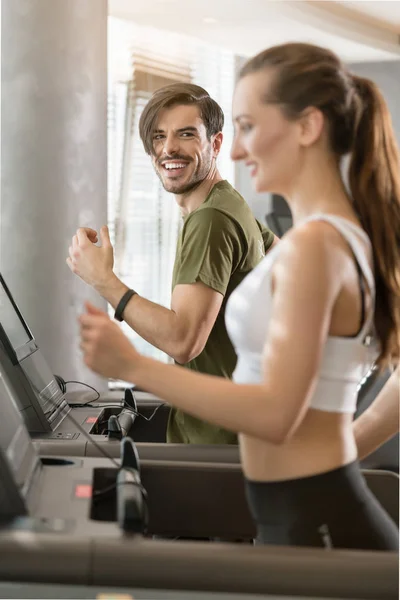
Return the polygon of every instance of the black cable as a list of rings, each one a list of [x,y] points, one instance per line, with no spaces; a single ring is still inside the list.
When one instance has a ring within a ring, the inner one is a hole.
[[[124,398],[124,402],[131,410],[136,411],[137,407],[137,404],[136,397],[132,388],[126,388],[125,391]],[[133,403],[131,404],[128,400],[130,394],[132,397]]]
[[[137,405],[137,402],[133,388],[127,388],[126,391],[130,391],[134,401],[132,405],[127,399],[130,396],[126,394],[122,401],[122,405],[118,404],[111,404],[91,405],[92,408],[117,408],[119,407],[124,408],[128,408],[136,417],[140,417],[149,422],[151,421],[157,412],[161,407],[167,404],[165,402],[161,402],[153,411],[149,417],[145,416],[136,409]],[[84,406],[88,403],[81,405],[73,404],[72,407],[79,407]],[[90,401],[92,402],[96,400]]]
[[[105,495],[114,491],[117,489],[118,485],[132,485],[138,487],[143,495],[146,502],[147,502],[148,498],[147,490],[144,487],[141,483],[132,481],[128,481],[130,482],[125,482],[124,484],[120,483],[119,484],[116,482],[100,490],[93,492],[92,495],[93,498],[96,498],[100,496]]]
[[[56,381],[62,392],[63,393],[65,394],[66,392],[66,384],[65,380],[62,377],[58,375],[54,375],[54,377]]]
[[[141,417],[148,422],[151,421],[159,409],[160,408],[163,406],[165,406],[166,403],[162,403],[157,406],[149,417],[148,417],[129,407],[129,405],[128,403],[128,408],[130,408],[135,415],[136,416]]]
[[[108,493],[115,491],[117,487],[117,483],[114,483],[100,490],[91,493],[93,498],[100,496],[105,495]]]
[[[99,397],[100,399],[100,393],[92,386],[86,383],[81,382],[79,381],[71,380],[69,381],[65,381],[66,385],[74,383],[77,384],[84,386],[94,391],[97,395],[94,399],[87,402],[86,404],[97,400]]]
[[[64,381],[60,376],[56,376],[58,382],[64,394],[66,391],[66,385],[72,383],[79,384],[87,387],[91,389],[96,392],[97,396],[94,398],[84,403],[73,403],[70,408],[82,408],[92,404],[100,398],[100,393],[93,387],[85,383],[73,380],[69,381]],[[137,411],[128,401],[124,400],[121,408],[128,407],[137,417],[141,417],[149,423],[161,407],[167,404],[164,402],[160,403],[154,410],[150,416],[148,417]],[[119,406],[118,404],[108,405],[103,404],[101,405],[92,405],[91,408],[115,408]],[[131,391],[136,404],[136,398],[133,389]]]
[[[60,376],[54,375],[60,388],[65,395],[67,391],[67,384],[76,384],[84,386],[92,390],[96,393],[96,397],[83,403],[73,404],[72,407],[77,408],[82,408],[89,405],[93,402],[97,401],[100,397],[100,393],[92,386],[86,383],[79,381],[74,380],[66,381]]]
[[[89,407],[95,409],[110,408],[114,408],[121,409],[125,408],[124,404],[117,404],[119,403],[111,404],[105,404],[101,403],[101,404],[92,405]],[[76,407],[80,408],[80,406],[75,405],[77,404],[73,404],[72,403],[71,408],[76,408]]]
[[[136,410],[137,402],[135,394],[133,389],[130,389],[130,391],[134,400],[134,405],[131,405],[127,400],[125,395],[125,398],[124,403],[135,415],[136,416],[141,417],[148,422],[154,417],[157,412],[161,407],[166,405],[166,403],[164,402],[160,403],[154,410],[152,414],[148,417],[140,413]]]
[[[105,404],[91,405],[91,408],[97,409],[106,408],[127,408],[138,417],[141,417],[148,422],[151,421],[161,406],[163,406],[167,403],[162,403],[155,408],[152,413],[149,417],[147,417],[141,413],[133,409],[129,403],[125,403],[121,405],[119,404]],[[74,403],[71,408],[80,407],[75,404]]]

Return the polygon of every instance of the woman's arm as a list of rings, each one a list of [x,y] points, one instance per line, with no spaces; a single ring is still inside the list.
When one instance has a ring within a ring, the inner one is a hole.
[[[339,291],[341,266],[335,258],[326,228],[311,223],[294,232],[281,243],[282,247],[274,266],[273,277],[273,306],[264,354],[264,382],[258,385],[238,385],[224,379],[197,374],[183,368],[163,364],[138,354],[115,323],[111,322],[105,314],[88,306],[88,314],[81,317],[82,347],[87,365],[102,375],[133,382],[143,389],[155,394],[175,406],[199,418],[236,432],[241,432],[279,444],[284,442],[292,435],[304,416],[316,381],[321,355],[330,325],[332,307]]]
[[[397,433],[399,432],[399,412],[400,390],[400,381],[399,368],[398,366],[376,398],[366,411],[359,416],[353,423],[353,429],[357,445],[359,458],[362,459],[366,457]]]

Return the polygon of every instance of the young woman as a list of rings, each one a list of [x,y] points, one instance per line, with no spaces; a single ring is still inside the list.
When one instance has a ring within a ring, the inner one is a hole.
[[[399,158],[387,107],[376,86],[371,81],[352,76],[332,52],[308,44],[288,44],[266,50],[249,61],[242,70],[234,96],[233,109],[236,134],[232,150],[232,160],[243,160],[250,169],[256,191],[272,191],[288,199],[295,225],[233,293],[226,309],[227,327],[238,356],[233,382],[198,374],[139,355],[108,316],[89,305],[81,320],[82,347],[86,364],[104,376],[131,381],[193,415],[239,433],[242,462],[250,507],[258,528],[258,538],[261,543],[372,549],[398,550],[398,530],[368,490],[357,463],[357,450],[352,427],[357,385],[374,360],[384,365],[398,358],[400,271],[400,201]],[[341,174],[341,157],[351,152],[348,193]]]

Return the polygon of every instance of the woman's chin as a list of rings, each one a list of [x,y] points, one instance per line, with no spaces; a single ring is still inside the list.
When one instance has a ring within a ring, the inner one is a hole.
[[[255,176],[252,182],[252,183],[254,191],[258,193],[268,192],[270,191],[270,187],[268,186],[267,182],[263,181],[259,176]]]

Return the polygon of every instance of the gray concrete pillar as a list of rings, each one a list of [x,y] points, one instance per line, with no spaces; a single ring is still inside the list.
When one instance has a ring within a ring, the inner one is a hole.
[[[0,268],[53,371],[68,379],[78,379],[105,389],[106,382],[92,374],[84,367],[79,349],[77,317],[81,311],[84,299],[94,300],[99,307],[106,307],[96,294],[70,272],[65,262],[71,237],[78,226],[85,225],[97,228],[106,222],[107,202],[107,0],[2,0],[1,29],[1,199]]]

